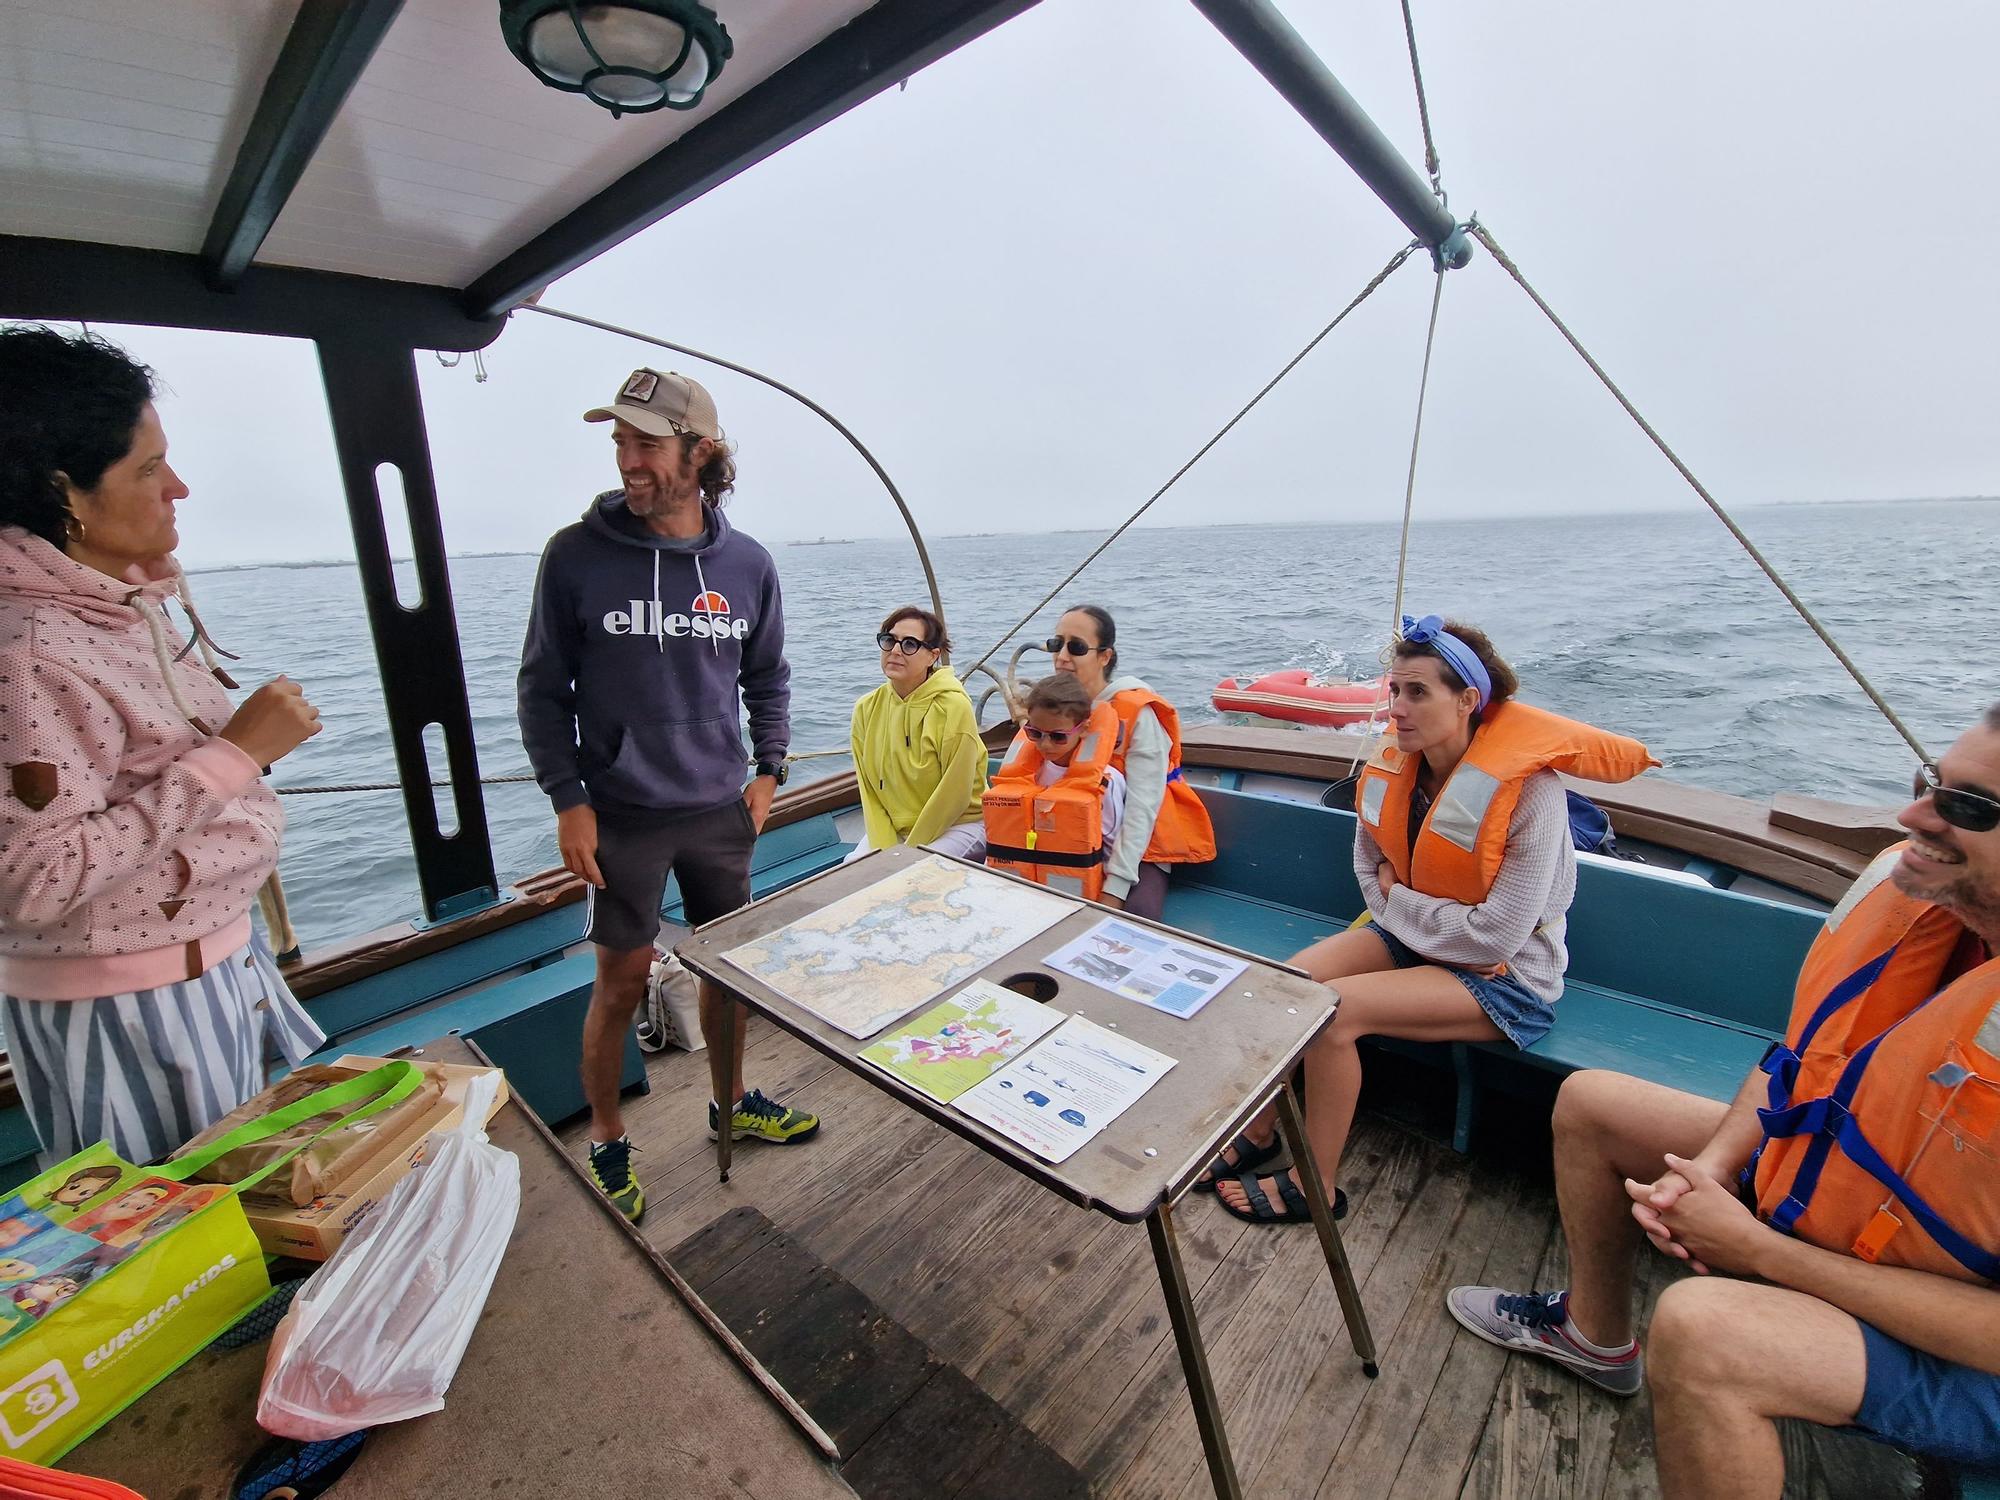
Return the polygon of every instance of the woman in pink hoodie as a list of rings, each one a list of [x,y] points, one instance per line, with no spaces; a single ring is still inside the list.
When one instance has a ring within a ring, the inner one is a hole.
[[[295,684],[278,677],[233,709],[197,619],[191,644],[166,620],[165,601],[183,595],[173,505],[189,493],[168,463],[149,370],[103,339],[31,327],[0,328],[0,849],[0,1009],[15,1080],[49,1162],[106,1139],[134,1163],[156,1160],[263,1087],[267,1056],[300,1061],[323,1041],[252,928],[249,907],[277,860],[283,814],[260,772],[319,730],[318,716]]]

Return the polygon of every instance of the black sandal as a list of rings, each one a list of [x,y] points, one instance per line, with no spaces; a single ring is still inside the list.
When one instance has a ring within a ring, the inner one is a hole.
[[[1219,1198],[1222,1207],[1231,1215],[1248,1222],[1260,1224],[1311,1223],[1310,1205],[1301,1188],[1293,1181],[1289,1171],[1272,1178],[1260,1179],[1246,1172],[1237,1179],[1245,1194],[1247,1206],[1239,1208],[1224,1198]],[[1332,1219],[1339,1220],[1345,1216],[1347,1205],[1344,1192],[1336,1188],[1331,1206]],[[1265,1182],[1275,1182],[1282,1207],[1274,1208],[1263,1186]]]
[[[1270,1142],[1260,1145],[1250,1140],[1245,1133],[1237,1135],[1225,1149],[1236,1153],[1234,1162],[1220,1155],[1206,1168],[1206,1175],[1196,1180],[1192,1187],[1197,1191],[1214,1192],[1219,1181],[1238,1177],[1270,1163],[1283,1152],[1282,1137],[1275,1132]]]

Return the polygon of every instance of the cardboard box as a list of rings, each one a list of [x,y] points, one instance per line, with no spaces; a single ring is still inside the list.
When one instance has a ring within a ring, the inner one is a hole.
[[[423,1061],[426,1068],[445,1075],[445,1091],[435,1108],[388,1141],[337,1188],[303,1207],[294,1206],[285,1195],[253,1192],[242,1195],[241,1202],[257,1240],[266,1252],[311,1260],[327,1260],[357,1223],[384,1198],[397,1183],[425,1159],[431,1134],[455,1128],[463,1119],[466,1087],[474,1078],[500,1070]],[[384,1059],[348,1054],[336,1060],[336,1066],[365,1070],[381,1065]],[[510,1096],[503,1073],[488,1120]]]

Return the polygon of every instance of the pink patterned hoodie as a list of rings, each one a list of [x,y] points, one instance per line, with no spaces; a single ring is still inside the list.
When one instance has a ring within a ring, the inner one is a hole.
[[[17,527],[0,528],[0,908],[0,992],[22,1000],[79,1001],[193,979],[249,941],[254,895],[276,864],[284,816],[251,757],[213,734],[234,711],[215,672],[166,621],[162,602],[176,594],[178,572],[168,563],[165,577],[120,581],[74,561],[57,548]]]

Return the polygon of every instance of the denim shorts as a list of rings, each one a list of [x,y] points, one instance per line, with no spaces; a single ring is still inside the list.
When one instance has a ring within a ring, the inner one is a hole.
[[[1427,965],[1443,968],[1462,984],[1501,1033],[1517,1047],[1526,1048],[1542,1038],[1554,1023],[1554,1005],[1538,996],[1507,974],[1489,977],[1425,959],[1372,918],[1363,927],[1380,938],[1393,962],[1399,969]]]
[[[1985,1469],[2000,1468],[2000,1377],[1944,1360],[1901,1343],[1863,1321],[1866,1368],[1864,1397],[1852,1426],[1900,1447],[1959,1465]]]

